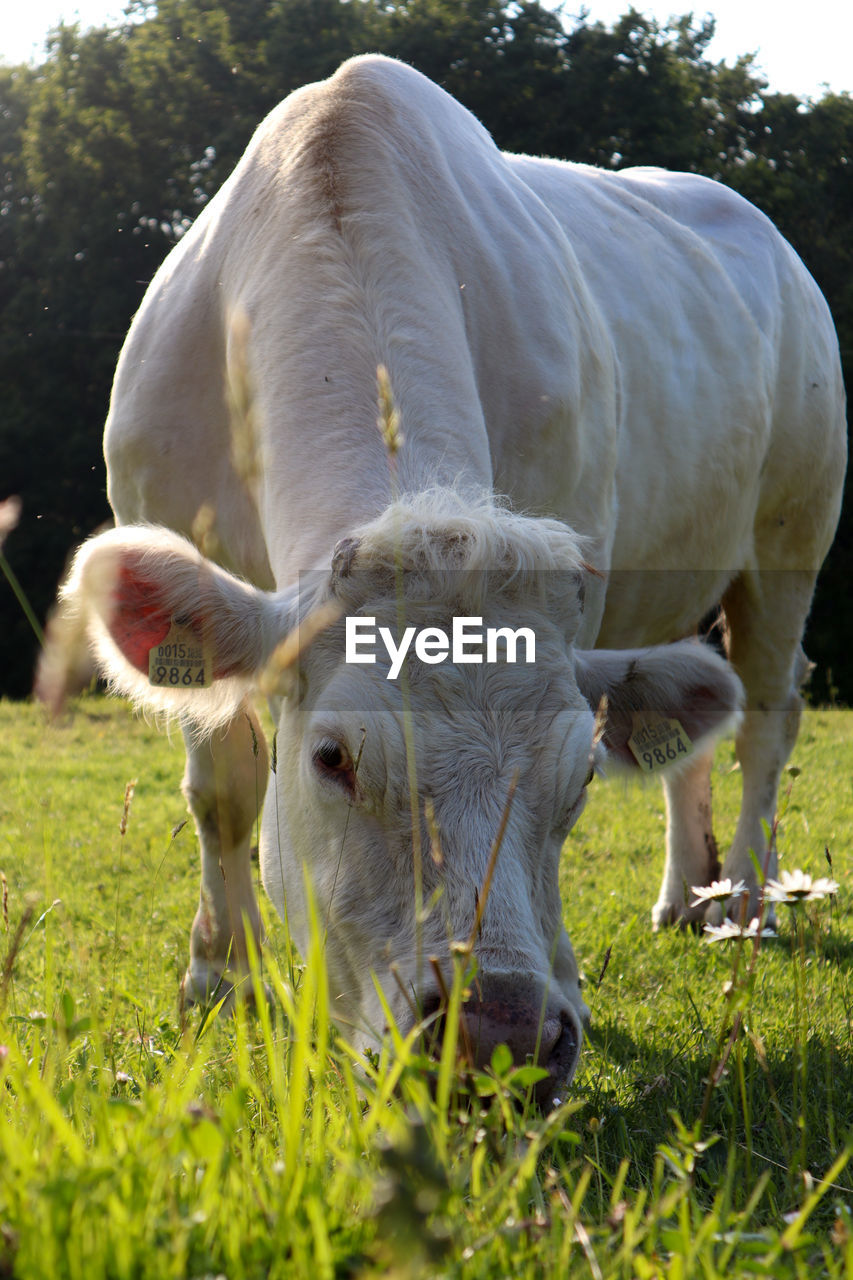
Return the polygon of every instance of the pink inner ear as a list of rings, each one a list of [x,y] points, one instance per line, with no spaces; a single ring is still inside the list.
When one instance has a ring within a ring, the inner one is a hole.
[[[171,623],[171,613],[164,607],[159,595],[157,583],[140,575],[123,560],[120,564],[112,601],[113,609],[109,624],[109,631],[116,644],[127,659],[137,670],[147,676],[149,668],[149,650],[162,642],[169,630]]]

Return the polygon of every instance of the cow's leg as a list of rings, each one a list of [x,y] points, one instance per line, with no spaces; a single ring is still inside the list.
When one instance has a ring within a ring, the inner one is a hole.
[[[777,853],[772,835],[780,776],[796,740],[802,706],[799,688],[809,669],[800,643],[813,592],[814,572],[780,570],[741,574],[728,589],[723,602],[726,619],[728,658],[742,679],[746,694],[746,709],[736,740],[736,753],[742,776],[742,803],[736,830],[721,876],[746,883],[749,890],[748,919],[757,914],[760,897],[759,880],[750,851],[754,852],[766,875],[776,877]],[[667,813],[667,854],[661,890],[652,914],[655,927],[719,917],[719,908],[690,907],[689,886],[707,884],[720,874],[716,842],[713,835],[710,775],[713,752],[698,757],[690,768],[664,778]],[[737,919],[742,904],[735,898],[728,907]]]
[[[704,908],[689,906],[694,897],[690,892],[690,886],[709,884],[719,873],[718,851],[713,833],[711,787],[710,777],[713,754],[712,750],[696,756],[687,767],[664,776],[664,789],[667,815],[666,860],[659,896],[652,913],[654,927],[697,921],[702,917]]]
[[[225,729],[197,742],[189,726],[183,731],[188,754],[183,789],[196,824],[201,849],[201,885],[199,906],[191,930],[189,966],[182,987],[187,1003],[207,1000],[218,987],[217,998],[230,994],[236,982],[247,973],[247,928],[258,950],[261,938],[259,911],[252,880],[251,853],[252,830],[265,794],[268,768],[268,753],[263,733],[254,712],[246,704]]]
[[[745,881],[749,889],[748,918],[756,916],[760,901],[760,885],[751,854],[755,854],[766,876],[776,877],[777,857],[773,829],[780,776],[797,737],[802,707],[799,689],[810,667],[800,644],[814,588],[815,574],[809,571],[780,571],[741,575],[728,590],[723,602],[729,634],[728,656],[743,681],[746,693],[746,711],[736,739],[736,752],[742,774],[742,804],[734,838],[723,869],[724,876]],[[729,907],[733,914],[739,911],[739,903]]]

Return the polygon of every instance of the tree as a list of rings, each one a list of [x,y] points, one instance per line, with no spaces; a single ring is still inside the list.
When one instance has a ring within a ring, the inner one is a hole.
[[[410,63],[443,87],[466,106],[486,125],[502,149],[542,153],[550,120],[557,109],[565,62],[566,36],[556,15],[531,0],[519,4],[487,3],[482,0],[407,0],[386,8],[377,29],[383,51]]]
[[[853,99],[831,94],[812,104],[768,93],[747,56],[730,68],[706,58],[713,25],[684,15],[661,25],[631,8],[612,28],[582,18],[566,31],[558,15],[531,0],[133,0],[124,25],[81,34],[75,27],[59,27],[38,69],[0,67],[0,378],[4,390],[0,437],[0,498],[19,492],[25,501],[22,522],[6,543],[6,551],[38,612],[44,615],[68,550],[108,516],[100,444],[113,368],[127,326],[161,260],[228,175],[259,121],[273,105],[300,84],[327,76],[349,55],[378,49],[411,62],[471,108],[504,148],[605,165],[656,164],[699,171],[733,185],[769,213],[803,257],[833,306],[849,382],[853,347]],[[0,667],[4,691],[22,696],[28,690],[36,648],[17,604],[0,582]],[[853,700],[853,666],[836,622],[847,587],[826,608],[819,599],[812,625],[813,654],[832,673],[844,699]],[[848,574],[853,563],[853,505],[850,501],[832,560],[833,572]]]
[[[632,9],[611,29],[582,20],[568,37],[562,99],[551,120],[549,153],[610,168],[647,164],[713,173],[744,145],[737,113],[756,100],[764,83],[752,75],[748,58],[740,61],[734,68],[716,67],[704,57],[715,28],[711,19],[694,28],[691,14],[662,25]]]
[[[35,610],[44,616],[70,548],[108,516],[100,438],[116,354],[131,315],[166,246],[132,234],[125,193],[136,185],[140,172],[133,135],[121,110],[121,39],[100,31],[82,39],[68,28],[57,35],[47,63],[34,74],[9,73],[2,88],[3,115],[10,100],[19,104],[5,220],[13,223],[13,244],[3,246],[3,304],[0,322],[0,378],[7,389],[0,443],[0,474],[4,491],[20,494],[25,502],[21,524],[8,541],[7,552]],[[25,693],[32,678],[34,642],[15,605],[4,595],[5,650],[5,686],[10,692]]]

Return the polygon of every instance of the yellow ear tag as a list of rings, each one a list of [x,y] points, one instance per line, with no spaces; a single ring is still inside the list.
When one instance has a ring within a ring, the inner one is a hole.
[[[212,683],[212,657],[195,631],[185,624],[179,623],[173,617],[169,631],[161,643],[149,650],[149,682],[152,686],[191,689],[208,688]]]
[[[679,721],[675,719],[646,719],[641,712],[634,714],[632,735],[628,740],[628,745],[638,764],[644,772],[652,773],[687,758],[693,751],[692,742]]]

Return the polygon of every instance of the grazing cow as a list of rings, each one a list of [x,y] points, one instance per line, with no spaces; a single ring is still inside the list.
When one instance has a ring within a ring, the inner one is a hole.
[[[664,778],[668,817],[665,874],[653,915],[656,926],[698,918],[684,885],[708,884],[718,872],[708,780],[715,737],[737,722],[744,803],[723,873],[747,881],[753,913],[760,895],[751,849],[776,869],[764,832],[798,725],[805,660],[800,645],[816,575],[836,528],[845,462],[844,399],[835,334],[824,300],[800,261],[764,216],[728,189],[701,177],[639,168],[618,173],[500,153],[476,119],[434,84],[403,64],[374,55],[346,62],[330,80],[296,91],[262,123],[237,168],[155,276],[119,359],[104,445],[117,528],[83,546],[64,592],[66,617],[87,630],[115,687],[146,707],[180,715],[188,750],[184,788],[201,841],[201,900],[192,929],[185,995],[202,998],[246,961],[246,927],[260,937],[250,869],[250,836],[268,753],[248,696],[258,684],[271,691],[279,729],[260,842],[263,885],[301,944],[307,941],[309,883],[324,930],[335,1018],[372,1043],[387,1023],[377,984],[403,1028],[419,1015],[439,1023],[453,940],[472,940],[478,969],[463,1016],[471,1055],[481,1064],[505,1041],[519,1062],[535,1055],[549,1074],[537,1091],[545,1104],[572,1078],[587,1013],[560,907],[557,858],[598,764],[643,768],[679,762]],[[689,637],[717,603],[725,610],[728,662]],[[377,368],[384,366],[400,420],[377,431]],[[279,643],[297,626],[316,635],[286,670]],[[486,865],[503,829],[488,886]]]

